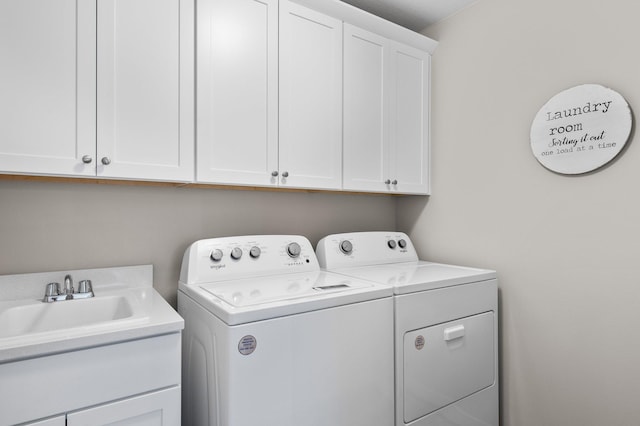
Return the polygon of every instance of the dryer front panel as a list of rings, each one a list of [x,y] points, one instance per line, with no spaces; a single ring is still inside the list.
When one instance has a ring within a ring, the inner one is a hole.
[[[409,423],[437,410],[493,385],[495,381],[495,369],[494,312],[487,312],[480,314],[408,332],[404,336],[403,366],[404,378],[404,422]]]

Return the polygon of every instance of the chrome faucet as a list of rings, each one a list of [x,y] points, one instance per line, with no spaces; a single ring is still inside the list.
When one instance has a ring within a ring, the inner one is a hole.
[[[58,282],[50,283],[46,285],[45,295],[42,302],[51,303],[49,302],[59,301],[90,298],[95,296],[92,288],[92,284],[90,280],[83,280],[79,282],[79,287],[77,292],[74,291],[73,282],[71,275],[67,274],[64,279],[64,285],[61,291]]]
[[[73,283],[73,281],[71,275],[67,274],[64,279],[64,284],[63,293],[67,295],[67,299],[72,299],[73,297],[72,296],[74,292]]]

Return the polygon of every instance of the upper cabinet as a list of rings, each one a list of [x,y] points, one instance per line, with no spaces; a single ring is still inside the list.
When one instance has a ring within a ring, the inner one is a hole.
[[[198,2],[197,29],[197,164],[196,179],[200,182],[269,186],[278,184],[278,0],[204,0]]]
[[[384,181],[390,179],[389,161],[390,149],[389,145],[390,131],[390,62],[389,40],[351,25],[345,24],[344,29],[344,131],[343,135],[344,175],[344,189],[353,190],[388,192],[392,185]]]
[[[6,173],[26,173],[176,181],[190,181],[193,177],[193,121],[194,6],[192,0],[18,0],[3,0],[0,4],[0,78],[2,125],[0,129],[0,171]]]
[[[98,177],[186,181],[193,180],[194,151],[194,0],[98,0],[97,63],[97,173]]]
[[[308,188],[340,189],[342,182],[342,22],[338,20],[288,1],[281,1],[280,8],[280,107],[279,169],[288,186]]]
[[[429,54],[346,23],[344,29],[344,181],[343,189],[354,190],[414,194],[429,194]]]
[[[113,179],[152,180],[254,186],[410,194],[429,194],[429,88],[430,56],[436,42],[337,0],[198,0],[197,14],[194,0],[0,0],[0,173],[95,177]]]
[[[96,69],[95,62],[96,0],[2,0],[0,4],[0,102],[0,172],[84,175],[95,175],[95,167],[88,167],[81,160],[87,154],[92,162],[95,156],[95,79]]]
[[[342,57],[342,22],[287,1],[259,0],[205,0],[198,4],[198,39],[197,178],[199,182],[323,189],[341,189]]]
[[[429,49],[433,49],[433,41],[358,10],[341,2],[329,0],[202,0],[198,8],[197,133],[197,182],[411,194],[427,194],[429,190]],[[343,21],[352,21],[369,28],[364,29]],[[398,42],[407,36],[413,44]]]
[[[429,115],[430,101],[430,56],[423,51],[395,42],[391,44],[390,123],[390,140],[389,173],[387,179],[391,179],[392,191],[408,194],[429,194],[430,190],[429,174],[430,138]]]

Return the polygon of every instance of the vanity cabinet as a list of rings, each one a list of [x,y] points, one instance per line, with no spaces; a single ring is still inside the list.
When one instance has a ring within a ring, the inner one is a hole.
[[[342,22],[288,1],[266,0],[205,0],[199,4],[198,14],[197,123],[197,182],[327,189],[341,189]]]
[[[428,53],[419,50],[345,23],[344,28],[344,96],[343,189],[349,190],[417,194],[429,194],[429,81],[430,57]]]
[[[29,425],[48,426],[85,426],[109,424],[118,425],[179,425],[181,415],[181,333],[172,333],[163,335],[6,363],[0,363],[0,413],[0,425],[5,426],[25,423]]]
[[[193,41],[194,0],[3,0],[0,4],[0,107],[0,172],[150,180],[191,181],[193,176],[193,64],[194,60]]]
[[[69,413],[65,415],[27,423],[22,426],[73,426],[106,425],[123,426],[127,425],[146,426],[180,425],[180,405],[175,402],[180,400],[180,388],[171,388],[160,391],[119,401]]]
[[[66,417],[66,426],[109,425],[116,425],[123,426],[127,425],[146,426],[179,425],[181,416],[180,403],[181,394],[179,386],[171,388],[95,407],[70,413]]]

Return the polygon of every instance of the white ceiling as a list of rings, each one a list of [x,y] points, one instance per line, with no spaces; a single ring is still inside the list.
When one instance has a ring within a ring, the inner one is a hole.
[[[477,0],[341,0],[343,1],[392,22],[418,32],[424,29],[428,26],[441,20],[453,14]]]

